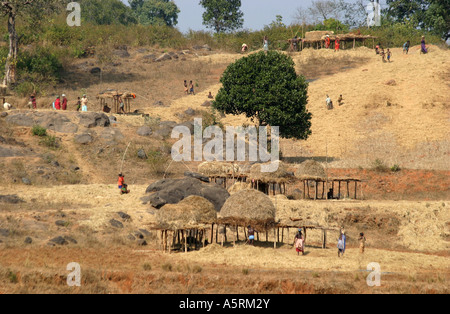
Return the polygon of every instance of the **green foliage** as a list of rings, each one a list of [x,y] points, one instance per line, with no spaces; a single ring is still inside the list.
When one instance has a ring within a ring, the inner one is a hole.
[[[418,27],[424,30],[430,31],[432,34],[437,35],[446,40],[450,37],[450,0],[387,0],[386,3],[388,7],[385,11],[386,18],[391,20],[395,23],[396,22],[404,23],[409,22],[416,28]]]
[[[393,172],[397,172],[401,170],[400,166],[397,164],[395,164],[389,169]]]
[[[372,166],[372,170],[379,172],[387,172],[389,171],[389,167],[380,159],[376,159],[373,163]]]
[[[128,25],[138,23],[130,7],[126,6],[124,3],[119,0],[84,0],[80,3],[82,12],[82,21],[87,22],[91,24],[106,25],[117,24]]]
[[[41,138],[43,139],[40,140],[40,144],[54,150],[61,148],[58,140],[55,136],[49,135],[47,135]]]
[[[339,33],[348,33],[349,31],[349,26],[342,23],[340,21],[333,18],[330,18],[325,20],[321,23],[315,26],[315,30],[323,31],[326,30],[331,30],[338,34]]]
[[[222,87],[219,91],[213,104],[214,108],[222,112],[235,115],[244,114],[249,118],[257,121],[258,125],[280,126],[280,136],[286,138],[306,139],[311,133],[311,114],[306,109],[308,84],[303,76],[298,76],[295,71],[293,60],[289,56],[273,51],[256,53],[240,59],[228,66],[221,79]]]
[[[200,4],[205,10],[202,16],[203,18],[203,24],[208,28],[214,29],[216,33],[219,33],[231,31],[241,28],[244,22],[243,17],[243,13],[240,9],[241,5],[241,0],[200,0]]]
[[[172,27],[178,23],[178,14],[180,11],[176,4],[172,1],[168,0],[135,0],[129,2],[140,24],[145,25],[157,25],[162,26],[164,25]]]
[[[36,136],[43,137],[47,135],[46,130],[47,129],[38,125],[36,125],[32,127],[32,134]]]
[[[38,47],[30,51],[23,51],[20,53],[17,65],[18,70],[24,72],[37,74],[43,77],[48,78],[60,78],[60,72],[62,69],[62,65],[57,55],[48,48]]]

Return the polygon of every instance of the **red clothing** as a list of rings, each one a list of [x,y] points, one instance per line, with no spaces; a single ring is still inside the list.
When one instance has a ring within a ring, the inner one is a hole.
[[[118,187],[123,186],[124,182],[124,177],[119,177],[118,182],[118,186],[120,186]]]
[[[33,97],[31,97],[31,100],[33,109],[37,109],[36,99]]]
[[[330,47],[330,39],[328,36],[325,41],[325,45],[327,49],[328,48]]]
[[[67,108],[67,101],[68,103],[67,98],[64,98],[62,102],[62,110],[66,110]]]
[[[61,108],[61,104],[60,99],[56,99],[55,102],[55,108],[56,110],[60,110]]]
[[[340,44],[339,40],[336,40],[335,43],[335,50],[339,50],[340,48]]]

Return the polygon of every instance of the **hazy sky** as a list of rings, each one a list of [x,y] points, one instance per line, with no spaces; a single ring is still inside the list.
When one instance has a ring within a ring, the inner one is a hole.
[[[277,15],[281,15],[283,18],[283,22],[288,25],[292,23],[295,12],[298,7],[308,7],[312,0],[242,0],[242,5],[241,9],[244,14],[244,28],[249,29],[258,30],[274,21]],[[202,16],[204,9],[199,4],[199,0],[174,0],[180,10],[177,27],[180,31],[185,32],[190,29],[195,30],[202,30],[206,29],[202,24]]]

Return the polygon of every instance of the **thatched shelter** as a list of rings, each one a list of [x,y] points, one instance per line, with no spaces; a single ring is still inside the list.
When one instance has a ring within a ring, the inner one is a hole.
[[[311,198],[310,193],[310,184],[314,184],[314,199],[320,198],[319,197],[318,187],[321,182],[322,187],[321,198],[326,198],[325,188],[325,184],[327,181],[327,174],[324,167],[318,162],[314,160],[310,159],[303,162],[299,165],[294,175],[301,180],[303,184],[303,198],[305,199],[306,197]]]
[[[128,91],[121,92],[117,90],[107,90],[102,92],[101,92],[96,96],[99,101],[100,111],[104,111],[105,106],[107,106],[108,100],[112,100],[112,109],[115,113],[119,113],[120,109],[120,98],[124,104],[124,109],[125,113],[131,113],[131,100],[136,99],[136,94]]]
[[[185,246],[185,251],[187,251],[187,247],[188,241],[196,243],[195,245],[203,240],[203,246],[206,236],[205,230],[216,221],[217,213],[213,204],[203,197],[193,195],[185,198],[176,204],[166,204],[159,210],[157,212],[155,216],[157,224],[155,228],[161,230],[161,236],[163,251],[168,246],[170,250],[175,243],[175,238],[178,238],[178,243],[181,243],[180,238],[180,231],[183,238]],[[172,231],[172,240],[170,244],[167,244],[168,237],[167,232]],[[188,240],[188,235],[192,239]]]
[[[313,31],[305,33],[305,38],[302,39],[302,45],[311,47],[322,48],[324,47],[326,37],[328,36],[331,42],[330,49],[334,49],[335,40],[338,39],[342,44],[342,49],[345,49],[345,42],[352,42],[352,48],[356,48],[356,42],[362,42],[363,45],[365,45],[365,41],[372,39],[372,45],[374,49],[374,42],[377,37],[369,35],[363,35],[359,33],[333,34],[335,33],[332,31]]]
[[[246,181],[247,175],[240,173],[240,166],[235,163],[214,161],[200,163],[198,167],[198,172],[204,175],[209,177],[210,181],[216,183],[223,184],[226,189],[229,184],[227,183],[230,179],[235,182],[238,181]]]
[[[251,166],[248,176],[252,181],[252,187],[267,194],[271,193],[270,192],[271,186],[273,193],[275,196],[277,188],[281,194],[286,194],[286,183],[290,183],[295,180],[293,173],[289,172],[287,166],[281,161],[278,160],[273,162],[277,167],[275,171],[269,172],[261,172],[261,166],[263,165],[268,166],[270,162],[264,164],[258,163]]]
[[[276,210],[270,198],[263,193],[252,189],[248,189],[239,191],[229,197],[223,206],[218,216],[218,219],[221,224],[228,224],[246,227],[246,226],[251,225],[257,229],[266,230],[272,227],[275,221],[275,214]]]

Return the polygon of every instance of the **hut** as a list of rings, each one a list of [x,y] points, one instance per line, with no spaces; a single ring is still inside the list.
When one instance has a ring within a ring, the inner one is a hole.
[[[206,238],[206,229],[216,221],[217,213],[212,203],[203,197],[197,196],[189,196],[175,204],[166,204],[155,214],[156,222],[156,226],[152,229],[161,230],[161,235],[162,247],[164,252],[168,247],[169,251],[178,244],[184,243],[184,248],[186,252],[188,244],[194,243],[196,248],[198,243],[202,242],[204,247]],[[167,237],[170,232],[171,236]],[[182,238],[180,241],[180,234]]]
[[[324,47],[325,40],[327,35],[330,37],[331,43],[330,49],[334,49],[334,43],[337,38],[339,38],[339,40],[342,44],[342,49],[346,49],[345,48],[346,43],[352,43],[352,48],[356,48],[356,42],[361,42],[364,47],[366,40],[372,40],[372,45],[374,49],[375,47],[374,43],[377,37],[369,35],[363,35],[358,32],[356,33],[336,34],[332,31],[313,31],[311,32],[306,32],[305,37],[302,41],[302,44],[306,46],[320,48]]]
[[[222,246],[224,239],[226,242],[226,227],[230,226],[236,230],[236,235],[235,239],[239,241],[239,227],[244,227],[244,234],[247,226],[251,225],[257,231],[257,238],[259,241],[259,232],[265,231],[266,235],[266,242],[268,239],[268,230],[274,228],[275,222],[275,207],[270,198],[262,192],[251,189],[237,191],[227,199],[218,215],[218,224],[225,225],[224,234],[222,234]]]
[[[276,170],[271,172],[261,172],[261,165],[269,166],[269,162],[264,164],[258,163],[251,166],[249,172],[248,176],[252,183],[252,188],[253,188],[262,192],[269,195],[271,187],[274,196],[278,190],[280,194],[287,194],[286,183],[291,183],[295,179],[293,173],[289,172],[285,164],[278,160],[273,162],[278,166]]]
[[[136,94],[127,91],[125,92],[120,92],[116,90],[107,90],[97,94],[97,98],[99,102],[99,110],[103,112],[108,103],[108,99],[112,101],[112,109],[114,113],[119,113],[120,109],[120,97],[124,104],[124,109],[125,113],[131,113],[131,100],[136,99]]]
[[[235,163],[215,161],[209,161],[199,164],[198,168],[198,172],[208,177],[210,181],[224,186],[227,190],[227,187],[238,181],[246,182],[247,175],[240,173],[240,166]]]
[[[360,185],[360,194],[359,198],[362,199],[364,198],[362,184],[363,181],[361,179],[352,177],[333,177],[328,179],[328,181],[331,185],[330,192],[329,190],[330,195],[328,195],[327,199],[332,199],[351,198],[358,199],[358,185]],[[337,189],[335,188],[337,184]]]
[[[303,185],[303,199],[312,198],[310,192],[310,186],[313,185],[314,187],[314,199],[319,198],[319,190],[318,192],[319,185],[322,185],[321,198],[326,198],[325,188],[325,184],[327,181],[327,175],[324,167],[318,162],[314,160],[310,159],[301,163],[298,167],[295,173],[295,177],[301,180]]]

